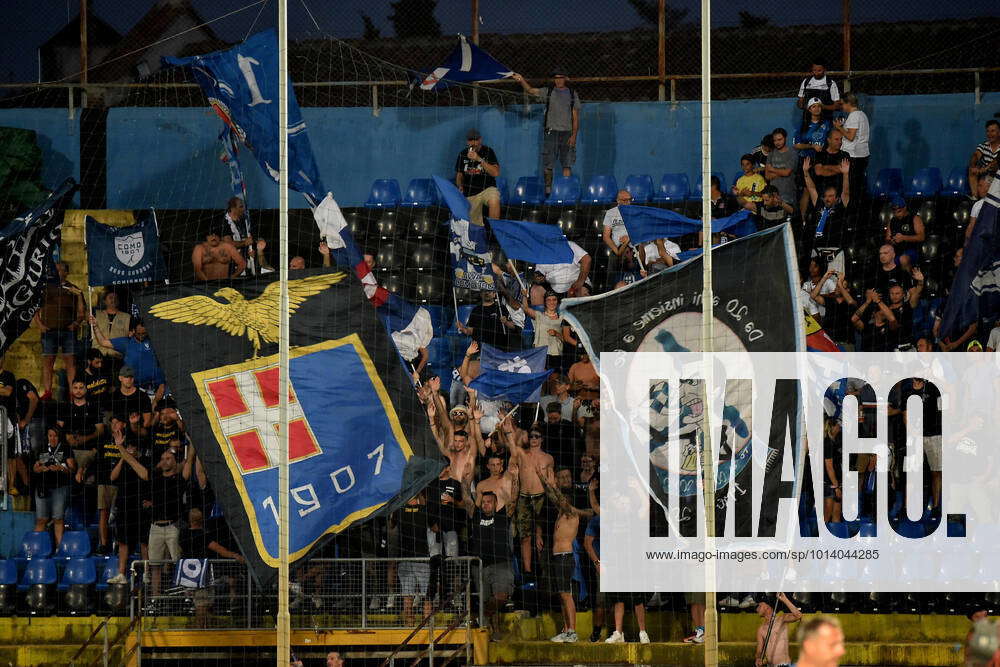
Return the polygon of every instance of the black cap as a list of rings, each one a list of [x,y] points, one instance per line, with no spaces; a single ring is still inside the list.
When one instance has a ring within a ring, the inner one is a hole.
[[[472,128],[467,131],[467,140],[474,140],[481,139],[481,135],[477,129]]]
[[[551,72],[551,76],[554,77],[560,76],[565,77],[567,76],[565,68],[561,67],[554,67]]]

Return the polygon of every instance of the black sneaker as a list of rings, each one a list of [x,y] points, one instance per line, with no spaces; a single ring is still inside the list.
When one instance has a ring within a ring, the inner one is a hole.
[[[104,544],[99,544],[95,550],[95,555],[100,556],[105,556],[109,554],[110,550],[108,545]]]
[[[593,629],[593,630],[590,636],[589,641],[592,643],[596,643],[600,641],[600,636],[602,632],[602,627],[597,627]]]

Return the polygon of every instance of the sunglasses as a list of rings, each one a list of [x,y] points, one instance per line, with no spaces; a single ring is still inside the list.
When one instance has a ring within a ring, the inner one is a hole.
[[[542,435],[533,433],[534,434],[530,434],[529,437],[531,439],[538,439],[542,438]]]

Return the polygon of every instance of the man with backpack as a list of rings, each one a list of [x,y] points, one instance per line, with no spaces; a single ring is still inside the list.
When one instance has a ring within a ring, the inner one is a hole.
[[[551,193],[554,166],[557,156],[562,168],[563,177],[570,177],[576,157],[576,147],[580,121],[580,101],[577,92],[566,85],[568,79],[564,68],[556,68],[552,70],[552,86],[537,88],[531,86],[522,75],[515,73],[512,78],[520,84],[527,94],[542,98],[545,102],[544,131],[542,154],[546,195]]]

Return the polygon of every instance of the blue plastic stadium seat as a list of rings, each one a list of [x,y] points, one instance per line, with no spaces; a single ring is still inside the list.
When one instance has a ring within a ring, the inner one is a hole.
[[[525,176],[518,179],[515,185],[513,193],[511,197],[510,203],[514,205],[539,205],[543,203],[544,199],[544,190],[541,179],[536,176]]]
[[[852,530],[858,528],[857,522],[831,522],[827,524],[828,531],[833,535],[839,538],[847,538]]]
[[[371,188],[369,197],[365,203],[365,207],[370,208],[392,208],[398,206],[402,198],[399,184],[396,179],[387,178],[375,180]]]
[[[653,197],[653,201],[660,203],[673,202],[681,202],[690,196],[690,183],[687,174],[681,173],[665,173],[662,178],[656,191]]]
[[[112,556],[110,557],[94,557],[93,559],[97,575],[96,584],[95,588],[100,591],[108,589],[108,579],[118,575],[118,556]]]
[[[0,585],[7,586],[18,584],[18,575],[16,563],[10,559],[0,560]]]
[[[49,558],[34,558],[27,563],[19,584],[19,590],[27,590],[28,586],[39,584],[49,585],[57,583],[57,573],[55,561]]]
[[[438,204],[438,191],[433,179],[425,178],[415,178],[409,182],[406,193],[401,202],[400,206],[415,207],[426,207],[433,206]]]
[[[50,534],[46,531],[28,531],[23,537],[17,557],[20,559],[25,559],[48,558],[52,553],[53,547]]]
[[[927,533],[925,526],[921,523],[917,522],[902,521],[897,527],[897,532],[900,536],[908,538],[917,539],[925,537]]]
[[[624,188],[631,194],[634,204],[643,204],[647,203],[651,200],[653,193],[653,182],[651,176],[647,174],[630,174],[627,178],[625,182]]]
[[[504,177],[501,176],[496,178],[496,186],[500,194],[500,199],[501,205],[507,205],[509,201],[509,191],[508,180]]]
[[[876,523],[870,522],[862,522],[860,526],[860,530],[859,535],[862,537],[873,537],[877,536],[877,527]]]
[[[692,196],[699,199],[702,197],[702,176],[699,175],[692,193]],[[721,172],[712,172],[712,175],[718,178],[720,184],[720,188],[724,191],[726,182],[724,174]]]
[[[967,179],[967,167],[957,167],[951,170],[944,184],[941,194],[946,196],[959,197],[965,196],[969,194],[969,185]]]
[[[97,579],[97,571],[93,559],[89,558],[75,558],[71,559],[67,562],[61,578],[58,585],[58,590],[63,591],[67,590],[70,585],[90,585],[95,583]]]
[[[872,196],[885,198],[895,194],[902,194],[902,173],[900,169],[896,168],[883,168],[878,173],[872,186],[871,191]]]
[[[906,196],[911,197],[932,197],[937,195],[943,187],[942,176],[939,168],[935,167],[920,168],[912,178],[905,191]]]
[[[616,201],[616,197],[618,189],[617,182],[613,175],[603,174],[593,175],[587,186],[585,193],[582,199],[583,203],[594,204],[608,204]]]
[[[89,534],[85,531],[67,531],[64,534],[55,555],[55,559],[67,560],[73,558],[82,558],[90,556],[91,548],[91,544]]]
[[[581,194],[581,187],[579,178],[576,175],[567,177],[557,177],[553,180],[551,192],[545,203],[548,205],[567,206],[571,206],[575,205],[579,202]]]

